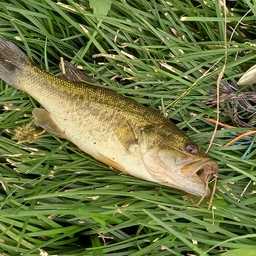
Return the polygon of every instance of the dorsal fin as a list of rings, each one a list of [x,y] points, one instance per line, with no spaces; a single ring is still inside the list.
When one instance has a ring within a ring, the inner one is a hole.
[[[99,84],[100,83],[93,78],[84,74],[81,70],[77,68],[67,61],[64,61],[64,69],[61,64],[59,66],[63,74],[64,75],[60,76],[61,79],[69,81],[74,82],[86,81],[91,83],[95,83]]]

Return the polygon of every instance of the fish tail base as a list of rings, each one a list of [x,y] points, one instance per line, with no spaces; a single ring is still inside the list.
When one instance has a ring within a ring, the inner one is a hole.
[[[0,38],[0,78],[10,85],[17,88],[17,79],[25,65],[29,63],[30,62],[28,58],[24,52],[18,47],[11,42],[1,37]]]

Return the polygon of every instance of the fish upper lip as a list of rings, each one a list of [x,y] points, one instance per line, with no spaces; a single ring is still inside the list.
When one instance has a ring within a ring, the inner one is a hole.
[[[187,164],[181,168],[181,172],[184,177],[192,178],[197,184],[205,184],[205,188],[207,189],[207,185],[212,177],[216,176],[218,168],[217,163],[213,160],[206,158],[207,159],[203,159]],[[206,190],[206,195],[210,195],[210,191],[209,188],[207,192]]]
[[[210,177],[217,173],[218,168],[217,163],[213,160],[207,158],[191,162],[182,167],[181,170],[182,174],[186,177],[192,177],[195,175],[200,176],[201,179],[204,180],[208,178],[210,175]],[[198,175],[197,172],[200,171],[202,172]]]

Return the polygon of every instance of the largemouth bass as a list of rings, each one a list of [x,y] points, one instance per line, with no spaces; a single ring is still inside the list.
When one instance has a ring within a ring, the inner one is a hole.
[[[216,162],[209,158],[199,147],[168,119],[131,99],[119,95],[108,89],[78,81],[77,77],[73,76],[74,70],[70,73],[74,81],[70,82],[56,77],[40,69],[30,61],[24,52],[14,44],[0,37],[0,79],[12,86],[30,95],[41,104],[42,108],[33,109],[35,123],[50,132],[70,141],[83,151],[100,161],[122,172],[139,178],[184,191],[197,196],[205,196],[210,194],[208,183],[211,177],[216,175],[218,168]]]

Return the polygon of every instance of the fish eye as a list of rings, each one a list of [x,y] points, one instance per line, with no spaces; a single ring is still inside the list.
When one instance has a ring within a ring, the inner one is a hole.
[[[184,146],[184,150],[191,154],[196,154],[198,151],[198,147],[194,144],[190,143],[186,143]]]

